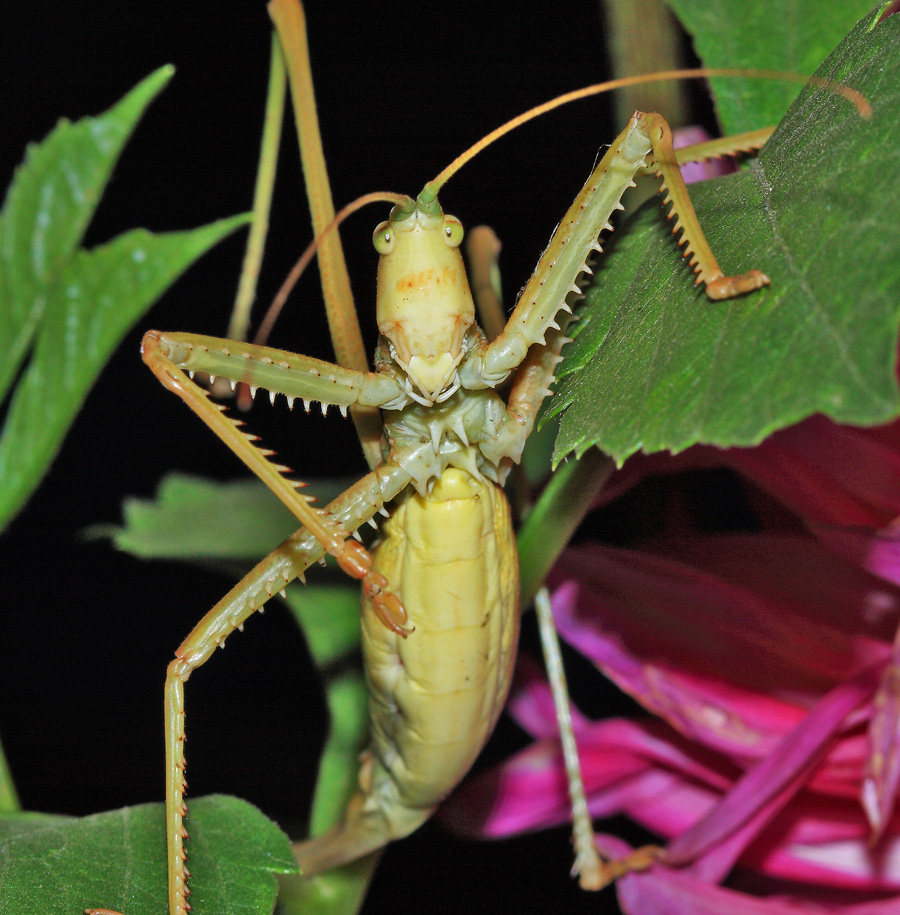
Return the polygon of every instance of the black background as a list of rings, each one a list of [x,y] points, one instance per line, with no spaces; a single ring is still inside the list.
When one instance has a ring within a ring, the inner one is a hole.
[[[81,815],[163,797],[162,689],[165,667],[179,641],[232,582],[212,572],[141,562],[78,536],[90,524],[119,521],[123,495],[150,496],[164,472],[175,469],[229,480],[244,473],[234,458],[145,370],[137,349],[145,328],[224,333],[245,239],[241,233],[220,246],[182,279],[127,338],[101,376],[41,488],[0,541],[4,622],[0,635],[0,730],[25,808]],[[153,105],[126,150],[86,239],[89,248],[137,225],[159,231],[188,228],[250,208],[268,66],[269,30],[263,3],[174,2],[65,4],[34,2],[17,7],[18,25],[1,36],[2,175],[9,177],[27,142],[43,138],[62,114],[73,119],[107,109],[152,69],[169,61],[178,67],[174,80]],[[572,0],[543,5],[399,2],[372,2],[364,19],[348,5],[311,1],[307,10],[322,131],[337,205],[370,190],[414,193],[467,145],[524,108],[607,75],[597,6]],[[253,621],[208,668],[194,674],[188,692],[192,795],[224,791],[246,797],[289,828],[301,824],[323,728],[322,697],[306,669],[304,642],[280,608]],[[441,200],[466,225],[489,222],[501,236],[507,305],[526,279],[550,233],[589,171],[599,148],[619,131],[603,101],[592,101],[547,117],[504,140],[452,179]],[[433,825],[386,854],[366,911],[615,911],[613,893],[586,897],[569,879],[570,849],[565,831],[493,844],[465,845]],[[267,403],[251,422],[301,475],[363,471],[351,424],[279,411],[273,425]],[[265,304],[310,236],[292,124],[286,125],[271,235],[259,300]],[[276,331],[273,344],[329,358],[315,276],[301,287]],[[385,214],[372,207],[350,221],[343,235],[364,329],[372,326],[375,260],[370,231]],[[519,738],[511,725],[503,725],[495,759]]]

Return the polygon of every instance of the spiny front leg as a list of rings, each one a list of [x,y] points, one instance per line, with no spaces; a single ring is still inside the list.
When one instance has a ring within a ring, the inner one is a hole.
[[[285,541],[264,559],[213,608],[209,611],[179,648],[167,671],[165,694],[166,722],[166,818],[169,880],[168,889],[170,914],[185,915],[190,909],[185,844],[188,834],[183,823],[187,814],[184,746],[185,736],[184,685],[194,669],[205,663],[217,647],[224,647],[225,640],[236,629],[241,629],[248,618],[263,607],[267,600],[323,556],[325,551],[320,541],[302,528]],[[410,480],[409,474],[396,465],[387,464],[369,474],[327,506],[323,513],[327,513],[336,527],[345,532],[352,532],[361,524],[369,520],[404,489]]]
[[[652,166],[662,174],[672,207],[671,216],[679,216],[674,231],[682,230],[685,251],[711,299],[722,299],[744,294],[769,283],[768,277],[756,269],[732,278],[723,274],[704,237],[679,170],[677,157],[672,149],[671,132],[661,115],[637,113],[598,163],[551,238],[502,333],[491,343],[482,345],[468,357],[459,372],[464,388],[495,387],[522,363],[531,346],[545,343],[547,331],[560,329],[559,312],[572,312],[566,296],[580,293],[579,278],[591,272],[586,259],[602,250],[597,237],[613,228],[609,220],[614,212],[622,209],[621,196],[634,185],[634,176]],[[763,141],[765,132],[759,132],[747,146]]]
[[[240,431],[241,422],[225,415],[225,407],[210,400],[208,392],[192,382],[188,375],[198,370],[239,383],[250,378],[252,390],[259,386],[269,389],[273,401],[276,393],[284,393],[291,403],[295,397],[338,405],[343,411],[351,403],[366,401],[378,407],[385,398],[390,405],[406,402],[401,386],[388,375],[356,372],[316,360],[273,349],[184,334],[165,334],[150,330],[142,340],[143,359],[164,385],[178,395],[235,454],[253,471],[336,560],[344,572],[361,581],[365,591],[375,602],[390,628],[401,631],[407,618],[399,600],[390,590],[387,581],[372,570],[372,558],[362,545],[346,539],[346,534],[334,524],[329,515],[310,506],[313,497],[298,494],[297,489],[306,485],[285,478],[289,468],[268,461],[273,452],[254,445],[256,437]]]

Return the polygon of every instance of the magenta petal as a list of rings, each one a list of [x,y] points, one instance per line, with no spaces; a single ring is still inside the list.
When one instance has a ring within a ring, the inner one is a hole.
[[[717,158],[704,161],[687,163],[681,167],[682,176],[686,184],[715,178],[736,171],[736,166],[732,160],[724,158]],[[695,144],[702,143],[712,138],[704,128],[696,126],[674,129],[673,136],[673,145],[676,149]]]
[[[869,749],[861,789],[861,801],[872,828],[872,838],[875,842],[881,837],[892,815],[895,806],[900,775],[900,692],[900,636],[898,636],[891,660],[884,670],[874,697],[874,710],[869,729]]]
[[[824,915],[829,911],[836,915],[898,915],[900,911],[900,899],[896,898],[861,904],[850,904],[826,909],[820,902],[780,897],[757,897],[705,882],[685,872],[659,865],[646,872],[630,874],[620,880],[617,886],[620,904],[627,915]]]
[[[708,879],[714,872],[721,879],[744,849],[775,814],[805,782],[814,766],[819,763],[850,713],[869,698],[876,687],[880,672],[881,667],[869,669],[830,691],[770,755],[743,776],[717,807],[692,828],[675,839],[669,846],[670,861],[681,864],[704,856],[701,865]]]
[[[519,726],[536,738],[558,739],[559,733],[557,717],[550,686],[538,664],[528,654],[520,653],[516,663],[514,678],[505,711],[510,714]],[[571,712],[574,734],[578,735],[589,723],[573,705]]]
[[[618,897],[623,911],[630,915],[824,915],[827,911],[837,915],[900,915],[900,897],[896,896],[859,903],[830,906],[822,903],[821,899],[808,901],[798,898],[752,896],[705,881],[686,870],[679,870],[661,863],[646,871],[630,873],[617,882]],[[618,838],[604,834],[598,836],[598,847],[604,856],[615,859],[625,857],[632,849]]]
[[[535,743],[499,768],[465,782],[442,808],[442,818],[456,831],[464,834],[494,837],[555,825],[571,818],[567,784],[558,740],[544,740]],[[597,816],[620,812],[625,799],[631,796],[633,779],[652,769],[652,764],[645,758],[616,743],[614,730],[610,741],[601,733],[595,736],[599,746],[591,755],[590,766],[586,773],[590,782],[589,793],[598,804],[593,808]]]
[[[749,762],[767,754],[783,734],[799,722],[805,713],[799,707],[735,685],[721,678],[704,676],[679,669],[661,660],[651,663],[631,654],[601,621],[606,616],[618,624],[620,617],[615,613],[593,612],[593,599],[585,596],[575,586],[565,585],[557,589],[553,599],[554,613],[561,636],[597,665],[605,674],[652,712],[662,717],[683,733],[709,747]],[[641,622],[640,613],[631,619],[632,624]]]
[[[825,690],[887,654],[887,646],[865,634],[863,624],[851,618],[851,624],[816,617],[809,604],[788,602],[789,591],[773,589],[770,594],[756,592],[751,580],[733,582],[724,576],[669,558],[593,544],[567,550],[557,565],[555,580],[573,579],[581,586],[577,610],[567,614],[573,622],[573,639],[582,628],[587,638],[591,630],[608,642],[612,639],[640,665],[651,659],[653,663],[696,674],[711,674],[731,682],[735,688],[750,687],[756,694],[808,696],[810,703]],[[861,577],[870,586],[878,581],[833,558],[828,580],[842,592]],[[743,538],[750,559],[776,544],[762,539],[754,553],[752,538]]]

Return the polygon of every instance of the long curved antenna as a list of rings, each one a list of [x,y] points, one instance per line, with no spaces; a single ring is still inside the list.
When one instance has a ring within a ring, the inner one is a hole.
[[[361,196],[343,207],[335,216],[310,243],[289,273],[266,312],[254,339],[254,344],[265,345],[276,321],[287,299],[301,276],[326,237],[349,216],[370,203],[387,202],[397,205],[405,205],[411,200],[407,196],[390,192],[373,192]]]
[[[489,145],[518,127],[550,111],[574,101],[606,93],[623,87],[666,80],[717,77],[737,77],[767,79],[812,84],[832,91],[851,102],[863,119],[871,116],[871,107],[863,95],[856,90],[831,80],[805,76],[795,73],[761,69],[721,68],[692,68],[657,72],[620,78],[592,85],[560,95],[521,114],[495,129],[458,156],[431,181],[426,184],[419,196],[418,201],[427,206],[433,203],[444,184],[466,163]]]

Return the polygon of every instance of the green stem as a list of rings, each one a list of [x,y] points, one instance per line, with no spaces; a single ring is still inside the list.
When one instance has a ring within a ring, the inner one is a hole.
[[[13,813],[21,810],[21,805],[13,782],[12,775],[3,750],[2,744],[0,744],[0,813]]]
[[[257,282],[261,266],[269,223],[269,217],[277,164],[277,158],[284,112],[286,89],[286,71],[277,35],[273,33],[270,70],[263,134],[254,196],[253,217],[236,297],[228,330],[228,338],[246,342],[250,318],[250,311],[256,296]]]
[[[593,447],[578,460],[569,459],[553,476],[520,530],[518,541],[523,607],[530,602],[588,510],[598,492],[614,469],[613,460]]]

